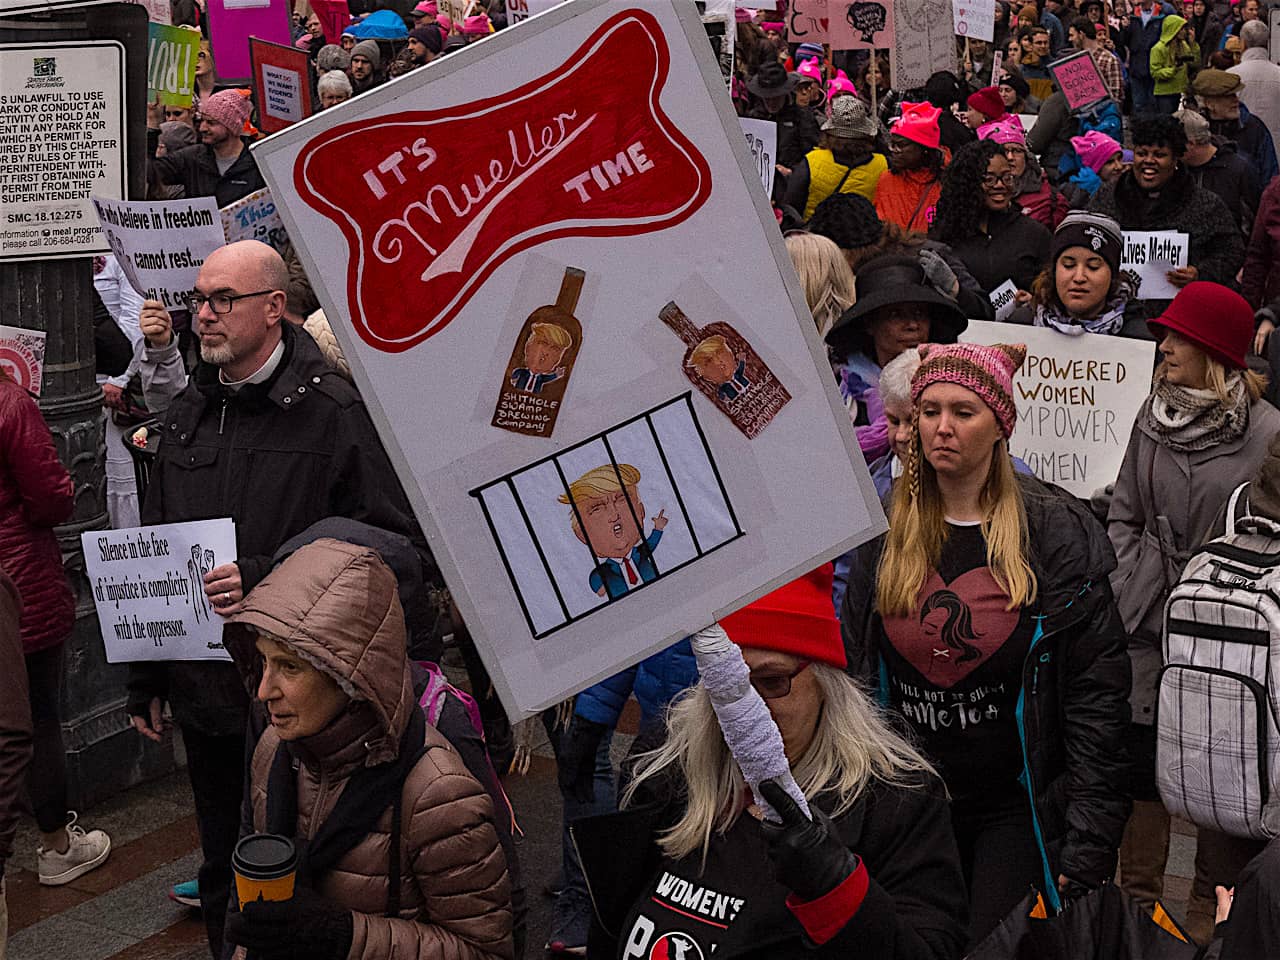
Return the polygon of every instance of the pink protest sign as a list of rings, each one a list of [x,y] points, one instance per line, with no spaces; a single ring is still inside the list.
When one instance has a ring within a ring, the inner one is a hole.
[[[1090,108],[1110,99],[1110,95],[1097,67],[1089,53],[1082,51],[1048,64],[1049,68],[1066,99],[1069,109],[1074,112]]]
[[[829,36],[827,0],[792,0],[791,11],[788,21],[788,39],[794,43],[809,42],[823,44],[828,42]]]
[[[253,75],[248,39],[251,35],[263,40],[289,46],[291,42],[289,0],[209,0],[207,8],[212,46],[217,74],[221,81],[248,82]]]
[[[892,9],[892,0],[831,0],[828,4],[828,16],[830,44],[833,50],[868,49],[885,49],[893,46],[894,32]]]

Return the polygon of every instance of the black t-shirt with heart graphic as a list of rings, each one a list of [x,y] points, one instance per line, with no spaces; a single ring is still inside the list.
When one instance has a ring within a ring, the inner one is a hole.
[[[987,567],[986,544],[979,524],[950,524],[938,566],[922,587],[912,615],[882,618],[882,653],[887,672],[890,703],[906,717],[927,755],[934,761],[953,796],[959,798],[1015,787],[1023,765],[1015,713],[1023,666],[1035,625],[1028,609],[1007,610],[1008,600]]]

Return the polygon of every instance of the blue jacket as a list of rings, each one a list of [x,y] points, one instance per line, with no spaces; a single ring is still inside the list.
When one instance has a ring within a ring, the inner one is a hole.
[[[616,724],[628,698],[633,692],[641,708],[641,730],[662,722],[663,711],[673,698],[698,682],[699,674],[689,638],[685,638],[670,647],[611,677],[598,683],[578,694],[575,705],[575,716],[613,728]]]
[[[1176,12],[1169,3],[1161,2],[1145,26],[1139,14],[1133,14],[1127,26],[1121,35],[1121,41],[1128,53],[1128,67],[1132,76],[1142,78],[1150,78],[1149,58],[1150,50],[1160,39],[1163,18]]]

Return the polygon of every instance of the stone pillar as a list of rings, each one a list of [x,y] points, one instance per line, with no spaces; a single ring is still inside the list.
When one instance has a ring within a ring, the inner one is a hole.
[[[47,331],[46,354],[40,407],[75,486],[75,509],[69,522],[57,530],[65,565],[76,599],[76,624],[67,642],[63,705],[71,808],[87,807],[110,794],[172,768],[176,757],[172,740],[158,747],[131,731],[124,711],[126,666],[107,664],[95,610],[85,572],[80,536],[84,531],[107,527],[101,391],[95,380],[92,267],[90,258],[0,263],[0,316],[6,324]],[[130,195],[142,197],[145,154],[145,119],[147,18],[143,7],[120,3],[53,13],[0,18],[0,43],[117,39],[126,49],[127,139]]]

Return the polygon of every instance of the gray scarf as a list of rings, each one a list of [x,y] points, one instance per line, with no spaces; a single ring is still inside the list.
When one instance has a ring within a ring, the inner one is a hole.
[[[1227,378],[1229,400],[1223,403],[1215,392],[1207,389],[1192,389],[1161,382],[1157,384],[1141,414],[1144,422],[1164,446],[1176,452],[1195,452],[1240,439],[1248,428],[1250,401],[1244,380],[1238,373]]]

